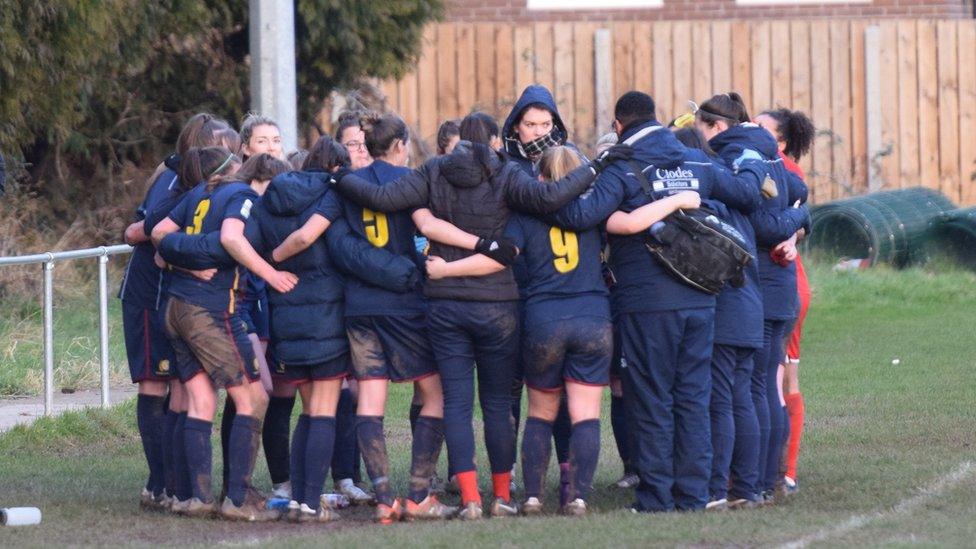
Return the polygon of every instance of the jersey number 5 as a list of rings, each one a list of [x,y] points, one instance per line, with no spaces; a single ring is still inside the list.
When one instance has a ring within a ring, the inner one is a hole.
[[[578,238],[575,232],[565,230],[559,227],[551,227],[549,235],[552,250],[554,255],[553,264],[558,273],[567,273],[573,270],[577,267],[579,260]]]
[[[186,226],[186,234],[200,234],[202,229],[202,224],[204,219],[210,208],[210,199],[203,199],[198,204],[194,213],[192,226]]]
[[[375,212],[369,209],[363,208],[363,219],[365,232],[367,240],[376,247],[383,247],[387,244],[389,237],[388,223],[386,214],[381,212]]]

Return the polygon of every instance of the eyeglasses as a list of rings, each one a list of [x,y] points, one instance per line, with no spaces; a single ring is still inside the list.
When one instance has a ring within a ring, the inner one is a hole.
[[[360,141],[351,141],[343,144],[348,150],[365,150],[365,143]]]

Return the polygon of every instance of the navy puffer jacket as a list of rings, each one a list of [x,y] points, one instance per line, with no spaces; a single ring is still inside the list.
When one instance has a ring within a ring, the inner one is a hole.
[[[282,294],[269,287],[268,292],[271,314],[271,343],[276,360],[286,366],[300,366],[318,364],[335,358],[347,352],[348,346],[343,320],[344,294],[343,280],[333,266],[325,238],[319,238],[306,250],[281,262],[278,268],[295,274],[300,280],[292,291]],[[260,253],[268,254],[310,218],[323,194],[330,192],[327,173],[289,172],[273,179],[262,199],[251,214],[257,225],[249,225],[248,238]]]

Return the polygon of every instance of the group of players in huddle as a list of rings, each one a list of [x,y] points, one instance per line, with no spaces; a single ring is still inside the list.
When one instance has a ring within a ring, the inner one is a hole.
[[[277,124],[264,116],[248,115],[239,132],[208,113],[195,115],[184,126],[172,155],[160,165],[125,237],[134,248],[120,291],[132,381],[139,384],[137,419],[150,474],[141,497],[143,507],[236,520],[332,521],[345,503],[374,504],[377,522],[541,514],[547,497],[544,485],[554,440],[560,471],[559,512],[584,516],[599,456],[601,397],[611,387],[611,420],[625,474],[615,486],[635,489],[635,512],[755,507],[793,490],[803,403],[796,382],[799,325],[809,293],[795,247],[810,225],[802,173],[793,162],[809,149],[814,127],[804,115],[780,108],[751,119],[737,93],[718,94],[665,127],[656,120],[654,100],[644,92],[627,92],[616,101],[612,133],[602,137],[591,162],[571,142],[550,91],[532,85],[524,91],[502,126],[482,111],[440,126],[437,156],[410,170],[410,132],[396,113],[349,112],[340,117],[334,138],[323,134],[309,150],[284,154]],[[707,207],[745,236],[755,260],[747,268],[745,285],[713,296],[684,284],[658,264],[644,245],[651,227],[678,209]],[[389,478],[384,419],[389,381],[414,383],[410,477],[405,498],[395,494]],[[476,378],[493,494],[484,509],[477,479],[473,418]],[[211,485],[213,423],[221,387],[228,393],[222,419],[223,494],[215,498]],[[449,486],[461,496],[459,507],[441,503],[437,463],[446,441]],[[262,444],[274,490],[270,498],[253,489],[251,477]],[[517,438],[521,423],[522,498],[514,498]],[[322,493],[331,466],[337,494]],[[523,386],[529,392],[526,420],[520,423]],[[301,396],[301,413],[291,429],[296,394]],[[795,333],[787,360],[783,339]],[[361,459],[370,484],[358,481]]]

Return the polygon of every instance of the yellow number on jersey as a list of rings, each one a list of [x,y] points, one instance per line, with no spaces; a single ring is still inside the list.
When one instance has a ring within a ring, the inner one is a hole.
[[[560,273],[567,273],[573,270],[578,266],[579,258],[578,240],[575,232],[571,231],[567,231],[559,227],[551,227],[550,232],[550,238],[551,246],[554,256],[553,263],[556,270]]]
[[[363,218],[365,233],[368,241],[376,247],[382,247],[386,245],[389,239],[389,234],[387,218],[386,214],[381,212],[375,212],[364,207],[363,212]]]
[[[210,204],[210,199],[203,199],[198,204],[194,213],[192,226],[186,226],[186,234],[200,234],[202,229],[202,224],[205,217],[209,210]]]

